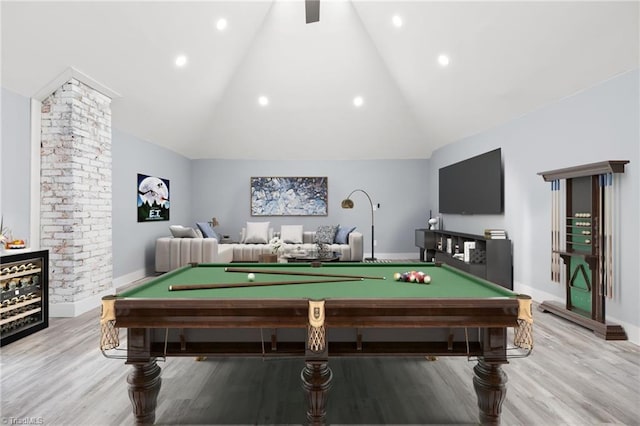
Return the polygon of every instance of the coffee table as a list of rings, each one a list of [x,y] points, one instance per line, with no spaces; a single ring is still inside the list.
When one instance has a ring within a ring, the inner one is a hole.
[[[329,255],[321,256],[317,254],[306,253],[308,254],[298,254],[294,253],[286,254],[282,257],[288,261],[286,262],[294,263],[299,262],[297,263],[324,262],[332,262],[339,261],[341,254],[338,252],[331,252]]]

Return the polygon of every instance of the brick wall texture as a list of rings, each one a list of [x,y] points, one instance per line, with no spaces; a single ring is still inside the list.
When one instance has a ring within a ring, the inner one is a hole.
[[[92,296],[112,287],[112,174],[110,98],[72,78],[42,102],[41,143],[41,248],[50,250],[50,303],[74,302]]]

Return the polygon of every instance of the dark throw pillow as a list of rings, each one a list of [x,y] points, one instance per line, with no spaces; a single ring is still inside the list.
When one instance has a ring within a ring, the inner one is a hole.
[[[321,244],[333,244],[339,225],[329,225],[325,226],[318,226],[314,239],[314,243]]]

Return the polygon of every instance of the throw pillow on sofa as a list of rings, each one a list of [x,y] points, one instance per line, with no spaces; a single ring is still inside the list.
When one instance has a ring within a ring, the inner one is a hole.
[[[284,243],[297,244],[303,244],[303,225],[281,225],[281,233],[280,237]]]
[[[246,227],[246,232],[245,237],[243,243],[267,244],[269,240],[268,236],[270,222],[247,222]]]
[[[171,233],[173,237],[178,238],[197,238],[198,236],[197,232],[193,228],[189,227],[185,227],[181,225],[171,225],[169,228]]]
[[[202,233],[204,238],[214,238],[218,240],[219,241],[221,241],[221,237],[213,228],[208,222],[197,222],[196,224]]]
[[[338,230],[335,237],[335,243],[338,244],[348,244],[348,237],[350,233],[354,231],[357,227],[347,227],[339,226]]]
[[[314,243],[319,244],[333,244],[336,234],[339,225],[329,225],[325,226],[318,226],[314,239]]]

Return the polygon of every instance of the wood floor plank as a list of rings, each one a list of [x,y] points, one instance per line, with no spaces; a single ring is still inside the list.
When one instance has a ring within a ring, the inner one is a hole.
[[[638,425],[640,417],[640,348],[630,342],[601,340],[585,329],[549,314],[537,313],[534,326],[535,348],[531,357],[513,360],[503,368],[508,376],[508,391],[502,414],[503,425]],[[134,424],[127,392],[126,377],[130,368],[121,360],[105,359],[98,349],[99,330],[97,309],[75,318],[52,318],[49,328],[1,348],[0,357],[1,418],[9,423],[14,419],[41,418],[44,425],[120,425]],[[328,408],[328,421],[332,424],[476,424],[478,412],[472,382],[473,363],[463,358],[440,358],[434,362],[419,358],[354,358],[329,360],[334,376]],[[197,362],[192,358],[171,358],[161,364],[163,381],[156,414],[156,425],[278,424],[305,424],[305,402],[300,383],[301,359],[264,360],[252,358],[213,359]]]

